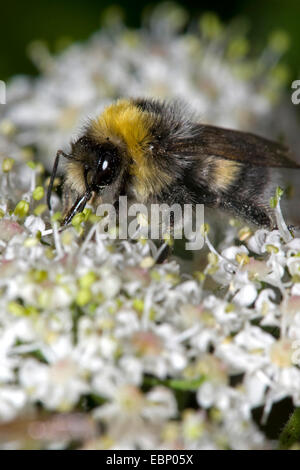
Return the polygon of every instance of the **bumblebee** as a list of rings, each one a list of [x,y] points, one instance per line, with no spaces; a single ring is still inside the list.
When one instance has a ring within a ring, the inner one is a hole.
[[[220,208],[259,226],[273,228],[272,212],[268,205],[272,187],[270,167],[300,168],[298,164],[291,160],[288,149],[284,146],[253,134],[207,125],[197,122],[192,113],[180,102],[165,102],[152,99],[122,99],[109,106],[95,119],[91,120],[85,128],[80,138],[71,144],[71,150],[68,155],[59,149],[55,160],[47,195],[48,204],[51,209],[50,198],[60,156],[66,158],[66,168],[63,190],[64,224],[68,224],[75,214],[83,210],[87,202],[91,200],[96,204],[102,201],[115,203],[121,195],[126,195],[131,200],[142,203],[193,204],[203,204],[209,207]]]

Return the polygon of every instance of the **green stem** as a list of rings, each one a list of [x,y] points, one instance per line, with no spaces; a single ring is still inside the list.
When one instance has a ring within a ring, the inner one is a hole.
[[[285,450],[289,449],[295,444],[300,444],[300,408],[296,408],[290,417],[284,428],[281,433],[279,439],[279,450]]]
[[[193,379],[158,379],[154,377],[146,377],[144,380],[145,385],[151,386],[162,385],[169,387],[174,390],[189,391],[196,391],[205,380],[205,376],[200,376],[199,378]]]

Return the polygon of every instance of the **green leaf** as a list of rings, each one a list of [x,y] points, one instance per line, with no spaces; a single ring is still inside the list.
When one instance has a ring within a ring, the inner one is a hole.
[[[279,440],[279,450],[285,450],[289,449],[295,444],[299,444],[300,440],[300,408],[296,408],[293,413],[290,417],[283,430],[281,433]]]
[[[170,388],[174,390],[187,391],[194,391],[198,389],[206,379],[206,376],[201,376],[194,379],[167,379],[163,380],[152,377],[146,377],[144,380],[145,385],[152,386],[163,385]]]
[[[280,187],[278,186],[276,189],[276,198],[279,199],[281,198],[284,193],[284,190]]]
[[[189,391],[193,391],[198,389],[206,379],[205,380],[205,376],[200,376],[199,378],[193,379],[187,380],[189,379],[177,379],[179,380],[173,379],[169,380],[168,382],[169,387],[176,390]]]
[[[277,198],[275,197],[271,197],[270,200],[270,207],[273,209],[275,209],[277,205]]]

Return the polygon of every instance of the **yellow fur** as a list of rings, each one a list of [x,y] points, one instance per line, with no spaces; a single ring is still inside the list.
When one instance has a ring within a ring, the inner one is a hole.
[[[83,174],[83,169],[82,165],[75,161],[74,162],[70,161],[67,165],[66,178],[65,182],[66,184],[70,189],[75,191],[79,193],[84,193],[85,189],[86,189]]]
[[[214,184],[221,190],[225,190],[236,180],[241,168],[241,164],[230,160],[221,159],[219,160],[215,160],[214,172],[213,176],[214,180]]]
[[[146,199],[152,193],[156,192],[164,185],[169,182],[169,176],[160,171],[154,166],[153,161],[150,155],[151,151],[150,145],[151,141],[150,127],[153,119],[151,113],[145,112],[141,110],[130,101],[122,99],[104,109],[103,113],[96,119],[92,123],[91,131],[94,138],[99,141],[108,139],[113,142],[120,145],[122,142],[126,151],[123,153],[132,159],[130,170],[131,174],[136,177],[135,185],[141,199]]]
[[[103,112],[92,124],[92,135],[98,140],[104,140],[108,138],[113,141],[116,139],[125,143],[130,155],[137,164],[144,166],[144,153],[150,142],[151,137],[149,132],[149,128],[151,123],[151,115],[140,110],[128,100],[120,100],[113,104],[107,107]]]

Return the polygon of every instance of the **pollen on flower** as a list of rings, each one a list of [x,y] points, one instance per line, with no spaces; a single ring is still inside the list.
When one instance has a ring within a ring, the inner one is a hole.
[[[27,238],[24,242],[24,246],[29,248],[35,246],[39,243],[38,239],[33,237],[31,237]]]
[[[120,404],[122,410],[126,413],[135,413],[141,410],[144,402],[144,398],[140,390],[136,387],[129,385],[125,385],[118,390],[117,396],[117,400]]]
[[[247,240],[251,236],[253,232],[252,231],[249,227],[243,227],[243,228],[239,230],[238,234],[239,240],[243,242]]]
[[[281,368],[285,368],[293,366],[292,365],[292,351],[293,353],[292,347],[291,340],[287,339],[283,339],[276,342],[271,346],[270,355],[271,361],[276,365]]]
[[[34,200],[41,200],[44,196],[44,188],[41,186],[37,186],[34,190],[32,195]]]
[[[8,307],[9,313],[10,311],[13,315],[20,316],[25,315],[25,311],[26,312],[24,307],[18,303],[14,301],[10,301],[12,302],[9,302]]]
[[[78,292],[76,296],[76,303],[80,306],[84,306],[88,303],[89,303],[92,298],[91,290],[85,287],[86,288],[81,288]]]
[[[5,173],[7,173],[11,171],[14,165],[14,159],[12,158],[5,158],[2,163],[2,171]]]
[[[20,201],[19,201],[14,210],[14,214],[19,217],[22,218],[24,218],[29,212],[29,205],[28,201],[22,200]]]
[[[249,263],[250,260],[248,255],[244,253],[240,254],[239,252],[236,256],[236,260],[240,265],[244,265]]]
[[[45,204],[38,204],[40,205],[36,206],[33,212],[36,216],[41,216],[47,209],[47,205]]]
[[[87,273],[79,279],[79,284],[81,288],[88,288],[95,282],[97,278],[96,274],[92,271],[91,271]]]
[[[150,268],[155,264],[155,260],[150,256],[149,256],[147,257],[146,257],[141,261],[140,266],[145,269]]]

